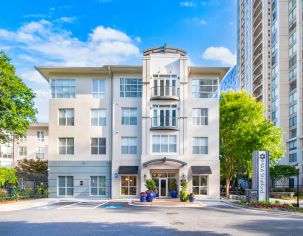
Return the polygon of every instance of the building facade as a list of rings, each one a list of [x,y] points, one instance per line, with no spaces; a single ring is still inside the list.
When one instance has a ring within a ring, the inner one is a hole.
[[[226,92],[230,90],[237,91],[239,90],[238,82],[237,77],[237,67],[235,66],[231,68],[230,69],[223,79],[220,84],[220,91],[222,92]]]
[[[0,144],[0,167],[13,167],[17,165],[18,160],[26,159],[43,160],[47,160],[48,156],[48,123],[32,123],[27,130],[26,135],[18,140],[13,140],[15,141],[3,144]]]
[[[49,102],[49,183],[50,197],[116,198],[131,198],[138,197],[140,192],[145,190],[144,181],[151,178],[156,181],[158,197],[169,197],[172,182],[176,180],[179,186],[182,179],[189,181],[188,190],[195,192],[200,198],[218,198],[220,185],[219,140],[219,104],[218,99],[219,83],[227,72],[228,68],[189,67],[186,52],[180,49],[165,46],[144,51],[142,66],[111,66],[78,68],[36,67],[51,85],[52,97]]]
[[[241,84],[241,88],[245,90],[246,84],[251,84],[252,90],[248,90],[253,94],[253,96],[264,104],[266,108],[266,117],[283,129],[283,137],[286,155],[281,159],[280,163],[293,165],[301,163],[300,178],[300,184],[303,184],[302,163],[303,144],[302,107],[302,52],[302,11],[302,1],[294,0],[273,0],[269,1],[261,0],[248,1],[244,0],[238,0],[238,59],[238,79]],[[251,61],[252,72],[246,73],[242,65],[245,60]],[[247,15],[251,15],[249,23],[245,23],[241,18],[248,9]],[[242,26],[246,24],[252,24],[251,30],[245,29],[250,32],[245,34]],[[244,46],[246,41],[252,41],[251,46]],[[250,60],[245,57],[246,53],[251,54]],[[289,181],[296,184],[296,179]]]

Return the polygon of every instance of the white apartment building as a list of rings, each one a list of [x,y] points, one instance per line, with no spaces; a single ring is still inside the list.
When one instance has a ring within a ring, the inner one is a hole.
[[[164,46],[143,51],[143,66],[115,66],[111,65],[99,67],[36,67],[50,85],[52,96],[49,102],[49,183],[50,197],[117,198],[137,198],[140,192],[145,190],[144,181],[152,177],[156,182],[159,197],[170,197],[170,183],[175,180],[179,183],[184,179],[189,182],[188,190],[195,192],[200,198],[219,198],[220,187],[219,136],[219,83],[230,68],[192,67],[188,65],[188,58],[186,52],[180,49]]]
[[[253,94],[253,96],[264,104],[266,108],[266,117],[274,122],[277,126],[282,128],[284,132],[283,137],[286,154],[281,160],[281,164],[287,164],[294,165],[302,162],[303,141],[302,110],[302,9],[303,5],[301,0],[238,0],[237,36],[238,62],[238,78],[242,89],[246,89]],[[290,185],[294,186],[296,183],[296,178],[290,178]],[[300,184],[303,183],[302,167],[300,173]],[[246,26],[251,24],[251,28]]]
[[[0,144],[0,167],[13,167],[17,165],[18,160],[27,159],[32,159],[36,160],[38,159],[43,160],[47,160],[48,156],[48,123],[31,123],[27,131],[26,135],[18,140],[15,140],[11,142],[3,144]]]

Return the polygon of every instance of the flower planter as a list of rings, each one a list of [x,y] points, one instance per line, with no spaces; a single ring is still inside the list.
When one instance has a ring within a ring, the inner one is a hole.
[[[146,202],[147,198],[146,200],[146,196],[140,196],[140,201],[142,202]]]
[[[152,202],[154,198],[154,196],[152,195],[150,195],[146,198],[147,202]]]
[[[195,197],[189,197],[189,201],[192,202],[194,202],[196,200]]]
[[[172,192],[171,190],[171,197],[173,198],[177,198],[177,191],[173,190]]]

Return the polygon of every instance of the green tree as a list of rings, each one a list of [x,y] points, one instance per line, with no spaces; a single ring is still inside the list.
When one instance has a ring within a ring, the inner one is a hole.
[[[220,103],[220,149],[221,171],[222,176],[225,180],[226,184],[226,195],[229,195],[230,184],[233,178],[237,175],[246,175],[251,178],[252,172],[252,152],[255,150],[269,150],[271,163],[275,163],[284,154],[282,142],[282,129],[275,127],[273,123],[267,120],[264,116],[264,106],[245,91],[239,92],[228,91],[230,92],[221,94]]]
[[[45,160],[24,159],[23,159],[22,160],[18,160],[18,163],[16,168],[16,173],[19,178],[22,178],[26,180],[39,181],[45,182],[47,181],[48,169],[48,162]]]
[[[285,187],[290,176],[295,176],[298,174],[298,170],[293,166],[285,165],[274,165],[270,167],[270,177],[273,181],[275,180],[279,180],[282,184],[285,192]]]
[[[17,179],[15,173],[15,169],[11,168],[9,168],[1,167],[0,170],[0,186],[3,186],[7,184],[15,184],[17,183]]]
[[[11,137],[19,137],[24,136],[28,127],[30,123],[35,121],[36,110],[34,107],[34,99],[35,95],[32,90],[28,88],[22,80],[16,76],[14,66],[10,63],[10,59],[4,52],[0,51],[0,142],[9,142]]]

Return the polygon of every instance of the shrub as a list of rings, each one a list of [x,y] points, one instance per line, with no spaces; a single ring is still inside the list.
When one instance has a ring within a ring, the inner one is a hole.
[[[157,187],[155,181],[152,179],[146,179],[145,182],[145,186],[148,190],[152,191],[156,191]]]
[[[7,189],[0,188],[0,198],[4,198],[8,196],[8,193]]]

